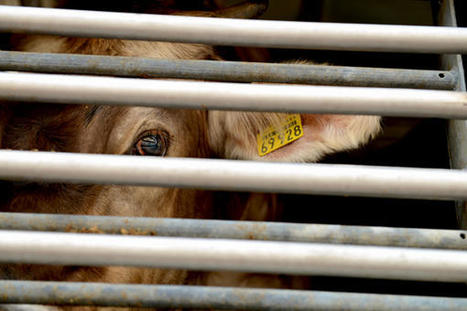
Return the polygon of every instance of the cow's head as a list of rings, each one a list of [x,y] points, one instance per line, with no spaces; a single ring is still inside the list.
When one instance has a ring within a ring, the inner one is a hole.
[[[284,114],[223,111],[204,111],[135,107],[123,107],[80,105],[49,105],[3,104],[0,119],[0,147],[12,149],[134,155],[138,156],[195,157],[212,157],[274,161],[318,161],[324,154],[355,148],[366,142],[379,131],[379,117],[369,116],[302,114],[298,117],[302,125],[298,139],[271,152],[260,154],[262,143],[269,145],[268,141],[258,142],[258,135],[269,128],[282,129],[288,116]],[[188,208],[172,208],[172,206],[192,206],[197,199],[194,191],[152,188],[117,187],[87,187],[78,189],[74,186],[60,186],[60,191],[52,187],[47,187],[48,191],[36,186],[27,188],[21,187],[13,197],[10,209],[40,212],[55,212],[108,213],[125,215],[194,217],[202,215],[206,210],[202,204],[195,210]],[[23,51],[145,57],[168,59],[219,59],[213,48],[205,45],[121,40],[73,38],[50,36],[25,36],[15,41],[15,49]],[[265,1],[255,1],[210,13],[202,12],[182,13],[187,14],[232,17],[255,17],[265,9]],[[71,199],[73,193],[74,204],[63,204],[63,200]],[[37,196],[44,198],[44,208],[39,207],[41,200],[37,200]],[[186,202],[180,199],[184,193],[189,193]],[[109,199],[119,196],[119,200]],[[50,205],[50,200],[58,202]]]
[[[0,118],[0,148],[7,149],[112,154],[154,157],[191,157],[206,158],[214,156],[224,158],[284,161],[316,161],[326,153],[354,148],[365,142],[379,130],[379,117],[300,114],[303,137],[262,157],[258,153],[257,135],[269,127],[282,127],[287,115],[273,113],[255,113],[220,111],[205,111],[136,107],[97,106],[87,105],[2,104]],[[195,190],[140,187],[106,186],[52,185],[33,183],[13,186],[6,200],[0,200],[0,210],[18,212],[63,213],[162,217],[211,217],[210,193]],[[50,36],[26,36],[17,41],[15,49],[34,52],[90,54],[160,58],[165,59],[219,59],[213,48],[205,45],[100,39],[69,38]],[[242,17],[241,11],[230,9],[209,14],[217,16]],[[255,16],[261,8],[255,5],[240,6],[248,16]],[[156,278],[147,281],[180,282],[180,276],[165,278],[164,274],[160,274],[164,279]],[[103,280],[102,275],[97,273],[94,278],[88,276],[86,280]],[[34,277],[48,279],[48,274]]]

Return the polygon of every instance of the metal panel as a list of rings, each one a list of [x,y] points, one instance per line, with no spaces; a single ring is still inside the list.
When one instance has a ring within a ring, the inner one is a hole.
[[[0,51],[0,69],[5,70],[56,73],[68,73],[133,77],[158,78],[175,78],[239,82],[265,82],[346,86],[362,86],[434,89],[453,90],[457,84],[457,76],[448,71],[392,69],[293,64],[276,64],[245,62],[193,60],[165,60],[144,58],[62,54],[49,54],[10,52]]]
[[[16,281],[0,281],[0,303],[22,303],[72,305],[88,305],[147,308],[178,308],[256,310],[274,310],[307,311],[311,310],[350,311],[389,311],[400,310],[423,311],[465,311],[467,307],[467,299],[454,298],[361,294],[337,292],[255,289],[214,287],[146,285],[111,285],[91,283],[26,282]]]
[[[64,35],[146,40],[203,43],[215,45],[234,45],[285,48],[346,50],[427,53],[465,53],[467,49],[467,29],[462,29],[447,27],[411,26],[352,24],[245,20],[193,17],[100,12],[1,6],[0,11],[0,30],[5,31],[41,33]]]
[[[13,263],[92,266],[126,266],[183,269],[198,271],[234,271],[285,274],[343,276],[354,277],[436,281],[441,282],[467,282],[467,252],[456,250],[440,250],[373,246],[336,245],[313,243],[258,241],[161,237],[125,236],[86,234],[16,231],[0,231],[0,262]]]
[[[0,73],[0,100],[55,103],[87,104],[135,105],[177,108],[258,111],[357,114],[369,114],[399,116],[441,117],[458,119],[467,118],[467,93],[459,92],[403,89],[338,87],[329,86],[277,85],[234,83],[151,80],[123,78],[17,73]]]
[[[403,168],[318,164],[272,163],[264,162],[227,160],[215,160],[180,158],[141,157],[114,155],[101,155],[43,152],[33,152],[0,150],[0,178],[14,180],[100,184],[118,184],[148,186],[202,188],[205,189],[262,192],[347,195],[441,199],[464,199],[467,195],[467,171],[432,169]]]

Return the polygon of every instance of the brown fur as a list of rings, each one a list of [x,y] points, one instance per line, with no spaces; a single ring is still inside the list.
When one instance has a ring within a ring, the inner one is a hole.
[[[0,119],[0,147],[9,149],[112,154],[128,154],[138,136],[146,130],[166,130],[170,135],[170,145],[167,156],[207,158],[215,156],[227,158],[260,159],[256,152],[256,134],[263,128],[280,121],[285,115],[270,113],[219,112],[132,107],[95,107],[87,105],[48,105],[2,104]],[[198,218],[213,218],[213,193],[192,190],[113,186],[92,186],[32,183],[20,186],[11,186],[11,190],[0,202],[0,211],[127,216]],[[236,273],[213,273],[202,276],[180,271],[154,269],[51,267],[34,267],[27,265],[3,266],[0,272],[10,278],[24,278],[36,280],[91,281],[118,283],[159,284],[201,284],[240,286],[277,287],[291,286],[291,279]],[[101,39],[83,39],[47,36],[22,36],[15,39],[15,49],[22,51],[146,57],[172,59],[214,59],[218,58],[211,47],[202,45]],[[357,147],[373,136],[379,129],[379,117],[302,115],[306,133],[304,138],[265,157],[260,160],[315,161],[326,153]],[[221,199],[223,208],[219,214],[226,218],[234,219],[273,220],[280,214],[281,208],[274,195],[258,194],[222,194]],[[74,310],[98,310],[95,308],[70,308]]]

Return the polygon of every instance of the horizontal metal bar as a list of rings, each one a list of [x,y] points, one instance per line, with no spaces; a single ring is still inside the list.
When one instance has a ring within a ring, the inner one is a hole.
[[[216,18],[158,15],[100,12],[38,8],[0,6],[0,31],[7,31],[63,35],[163,41],[171,41],[220,45],[233,45],[284,48],[398,52],[431,53],[467,53],[467,29],[451,27],[413,26],[353,24],[298,22],[222,19]]]
[[[0,231],[0,262],[9,263],[94,266],[122,266],[151,267],[205,271],[237,271],[282,274],[316,275],[432,281],[443,282],[467,282],[467,252],[456,250],[440,250],[373,246],[338,245],[306,243],[215,239],[103,235],[47,232]]]
[[[310,224],[234,221],[187,219],[161,218],[147,218],[104,216],[66,215],[45,214],[0,213],[0,230],[26,230],[94,233],[105,233],[129,235],[141,235],[206,238],[264,240],[325,243],[409,247],[451,249],[467,249],[466,231],[376,227]]]
[[[140,157],[116,155],[103,155],[0,150],[0,175],[1,179],[96,184],[117,184],[148,186],[198,188],[216,190],[222,190],[308,194],[354,195],[363,196],[396,197],[435,199],[465,199],[467,195],[467,171],[458,170],[405,168],[318,164],[278,163],[226,160],[208,160],[204,159]],[[147,172],[158,172],[153,174]]]
[[[0,100],[35,102],[81,104],[136,105],[177,108],[258,111],[272,111],[318,113],[371,114],[397,116],[439,117],[459,119],[467,118],[467,94],[462,92],[401,89],[290,85],[278,85],[208,82],[174,81],[103,77],[38,74],[24,73],[0,73]]]
[[[92,283],[29,282],[23,281],[0,281],[0,303],[9,303],[88,306],[95,305],[100,306],[158,308],[234,309],[239,310],[287,310],[296,311],[300,310],[363,311],[387,311],[400,310],[423,311],[463,311],[467,309],[467,299],[458,298],[384,295],[337,292],[285,290],[232,288],[222,287],[180,286],[154,285],[131,285],[123,284],[113,285]]]
[[[236,82],[264,82],[348,86],[360,86],[410,88],[453,90],[457,84],[457,76],[448,71],[424,70],[391,69],[297,64],[270,64],[266,63],[193,60],[165,60],[144,58],[62,54],[50,54],[11,52],[0,51],[0,70],[27,71],[51,73],[67,73],[101,75],[110,75],[130,77],[176,78]]]

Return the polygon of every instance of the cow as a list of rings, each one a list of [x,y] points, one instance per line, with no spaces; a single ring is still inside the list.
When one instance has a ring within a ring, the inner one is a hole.
[[[220,158],[242,160],[305,162],[315,162],[327,154],[359,147],[367,142],[380,131],[380,116],[299,114],[302,136],[293,142],[265,155],[258,155],[258,133],[262,133],[269,127],[284,123],[290,116],[282,113],[244,112],[191,110],[128,106],[63,105],[45,104],[0,103],[0,149],[26,150],[164,157]],[[13,212],[102,215],[144,217],[212,218],[216,215],[235,220],[274,220],[280,217],[281,206],[274,194],[223,194],[222,210],[215,208],[216,193],[211,191],[150,187],[29,183],[6,183],[4,189],[8,189],[0,199],[0,212]],[[215,273],[197,274],[179,270],[172,270],[113,267],[96,268],[88,267],[63,267],[19,265],[3,265],[0,269],[0,278],[14,279],[147,284],[191,284],[289,288],[293,282],[280,277],[235,273]],[[92,38],[76,38],[41,35],[23,35],[12,38],[12,49],[19,51],[141,57],[163,59],[220,60],[219,56],[213,47],[205,45]],[[175,14],[203,16],[242,16],[245,5],[238,8],[211,12],[175,12]],[[39,310],[43,307],[21,306],[4,306],[4,310]],[[57,309],[51,307],[43,310],[102,310],[98,308],[61,307]]]

